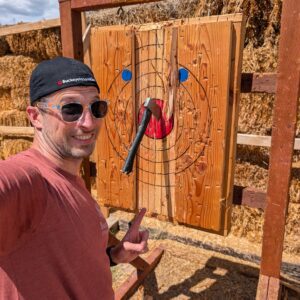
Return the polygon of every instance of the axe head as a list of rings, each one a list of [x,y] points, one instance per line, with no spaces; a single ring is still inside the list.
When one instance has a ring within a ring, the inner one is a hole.
[[[162,116],[162,112],[160,106],[156,103],[155,99],[148,97],[144,103],[144,107],[150,110],[154,117],[158,120],[160,120],[161,116]]]

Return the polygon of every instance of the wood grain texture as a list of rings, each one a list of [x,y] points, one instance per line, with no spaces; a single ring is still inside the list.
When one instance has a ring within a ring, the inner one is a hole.
[[[276,278],[279,278],[282,259],[283,244],[285,228],[286,214],[289,197],[289,188],[296,126],[298,102],[300,93],[299,82],[300,84],[300,46],[299,42],[300,32],[300,2],[295,0],[290,1],[284,1],[281,20],[281,27],[279,49],[277,88],[273,113],[272,137],[270,157],[269,178],[267,193],[267,203],[265,212],[264,233],[263,238],[261,268],[261,274]]]
[[[184,121],[182,138],[177,141],[176,146],[177,156],[181,158],[176,161],[176,218],[179,222],[220,232],[221,226],[221,203],[224,167],[227,159],[224,154],[227,133],[227,118],[231,60],[231,43],[232,23],[227,21],[223,22],[194,25],[186,25],[179,27],[180,42],[179,40],[178,58],[179,64],[186,66],[197,80],[189,80],[183,86],[186,90],[181,94],[182,109],[179,113]],[[192,96],[189,100],[187,90]]]
[[[281,299],[280,295],[281,291],[281,288],[280,279],[271,277],[264,275],[260,274],[259,280],[256,297],[256,300],[277,300]]]
[[[238,120],[240,96],[241,74],[243,53],[246,22],[245,17],[239,22],[232,22],[232,42],[231,61],[230,80],[229,101],[228,105],[227,128],[228,128],[227,135],[227,142],[225,146],[225,156],[228,163],[225,164],[223,176],[224,176],[224,182],[222,190],[222,199],[225,199],[222,203],[221,222],[221,229],[223,234],[226,235],[229,233],[231,226],[231,207],[233,195],[234,172],[235,164],[236,150],[238,126]]]
[[[93,58],[97,54],[94,69],[102,70],[102,87],[105,97],[112,98],[110,94],[127,94],[125,98],[118,96],[118,102],[114,102],[114,109],[109,113],[107,125],[119,118],[117,127],[109,128],[107,137],[101,137],[105,144],[109,145],[107,150],[102,150],[104,157],[110,157],[110,160],[99,158],[99,172],[104,167],[103,175],[99,175],[99,188],[105,196],[102,200],[105,205],[122,208],[126,208],[121,200],[116,187],[121,185],[121,181],[116,177],[118,164],[116,158],[111,159],[111,152],[119,152],[121,158],[125,158],[135,134],[134,127],[138,125],[138,114],[146,98],[149,97],[162,100],[165,108],[172,107],[174,115],[174,128],[163,140],[144,136],[136,158],[136,180],[129,182],[135,191],[126,195],[127,199],[136,195],[137,207],[146,207],[150,215],[157,216],[221,233],[230,227],[228,223],[232,198],[232,169],[235,149],[233,145],[236,123],[237,108],[240,78],[238,73],[240,60],[241,26],[241,16],[233,16],[231,20],[228,16],[219,19],[191,20],[185,23],[174,22],[174,26],[154,24],[155,26],[128,27],[120,26],[92,30],[92,41],[96,40],[101,47],[94,51]],[[135,35],[134,42],[134,62],[129,60],[126,55],[129,43],[121,42],[121,32],[132,30]],[[126,65],[129,69],[134,65],[135,81],[124,84],[121,79],[114,79]],[[178,79],[169,76],[184,67],[189,73],[188,79],[178,84]],[[132,108],[131,116],[136,119],[131,122],[122,116],[127,115],[129,104]],[[176,96],[170,98],[170,89],[177,80]],[[127,128],[121,136],[126,137],[119,139],[116,132],[122,132],[122,127]],[[101,33],[106,39],[97,37]],[[229,98],[229,90],[233,92]],[[119,33],[120,39],[116,39]]]
[[[244,93],[258,92],[263,93],[267,93],[274,94],[276,91],[276,81],[277,81],[276,77],[277,73],[242,73],[241,82],[241,92]]]
[[[133,121],[134,107],[131,100],[132,94],[131,82],[123,82],[121,73],[124,68],[132,70],[131,62],[132,60],[132,34],[130,30],[114,31],[108,31],[101,29],[93,29],[91,37],[92,67],[100,88],[100,97],[109,100],[110,102],[108,115],[103,122],[101,131],[97,142],[98,162],[98,188],[99,200],[102,205],[117,207],[125,209],[136,210],[135,183],[135,171],[130,176],[121,173],[121,169],[128,151],[129,143],[135,133]]]

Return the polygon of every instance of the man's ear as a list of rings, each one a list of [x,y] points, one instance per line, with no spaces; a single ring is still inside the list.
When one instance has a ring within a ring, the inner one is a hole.
[[[42,127],[42,119],[41,121],[42,116],[38,108],[33,106],[28,106],[26,110],[27,114],[28,117],[33,127],[35,127],[37,129],[41,129]]]

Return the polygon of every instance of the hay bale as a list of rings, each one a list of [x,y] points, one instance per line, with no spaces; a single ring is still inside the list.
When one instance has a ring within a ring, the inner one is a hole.
[[[27,116],[26,112],[22,111],[14,110],[10,110],[8,111],[1,111],[0,114],[0,126],[30,126],[30,123],[27,117]]]
[[[0,85],[0,111],[13,109],[13,102],[11,98],[11,88],[5,87],[7,88],[2,88]]]
[[[300,169],[298,168],[296,169],[292,169],[291,180],[290,188],[289,190],[290,202],[292,203],[296,203],[300,204]]]
[[[234,180],[234,184],[241,186],[249,186],[260,189],[266,192],[268,175],[268,170],[264,168],[260,167],[256,165],[251,165],[250,163],[246,162],[244,163],[236,163],[235,170]]]
[[[8,56],[0,57],[0,86],[3,88],[18,88],[21,86],[29,86],[29,78],[32,70],[37,64],[32,58],[19,55],[21,56]]]
[[[17,87],[11,90],[11,101],[13,105],[13,109],[16,109],[21,111],[25,111],[30,101],[29,102],[30,97],[29,90],[29,86],[20,86],[22,87]]]
[[[238,120],[238,132],[243,133],[249,133],[263,135],[270,135],[272,126],[272,112],[273,108],[274,96],[265,94],[255,94],[242,94],[240,101],[240,110]]]
[[[3,56],[7,54],[8,52],[9,54],[10,49],[5,37],[0,37],[0,56]]]
[[[262,210],[248,207],[247,206],[233,205],[232,212],[232,219],[231,234],[238,237],[242,237],[247,239],[252,242],[259,244],[261,243],[262,239],[263,230],[264,214]]]
[[[62,55],[62,50],[60,32],[60,28],[51,28],[49,29],[40,30],[6,36],[6,39],[11,51],[15,55],[24,55],[33,58],[38,61],[42,60],[49,59]]]
[[[247,16],[246,33],[246,44],[253,44],[255,48],[260,47],[267,40],[271,43],[275,43],[280,29],[280,21],[282,5],[282,0],[261,1],[257,0],[250,1],[232,0],[227,1],[219,0],[210,1],[204,0],[170,0],[162,2],[129,6],[127,7],[95,11],[88,13],[88,18],[93,26],[99,26],[123,24],[138,24],[184,18],[197,17],[243,12]]]
[[[0,106],[1,110],[16,109],[20,110],[24,110],[28,104],[29,96],[29,80],[31,73],[33,69],[37,64],[33,59],[28,57],[22,56],[5,56],[0,58],[0,98],[1,102],[2,102]]]
[[[0,155],[1,159],[7,159],[7,158],[20,152],[29,149],[32,144],[32,139],[28,138],[29,139],[6,139],[2,141],[0,149]]]
[[[287,218],[286,222],[285,233],[284,250],[289,253],[298,254],[299,256],[300,252],[300,244],[299,240],[300,234],[300,204],[298,203],[290,203],[289,205]]]
[[[245,238],[251,242],[257,244],[262,244],[263,233],[264,213],[261,209],[250,208],[246,206],[233,205],[232,214],[232,221],[231,234],[237,237],[241,238]],[[300,245],[299,241],[300,231],[300,205],[295,203],[290,203],[288,209],[285,231],[284,252],[299,255],[300,253]]]

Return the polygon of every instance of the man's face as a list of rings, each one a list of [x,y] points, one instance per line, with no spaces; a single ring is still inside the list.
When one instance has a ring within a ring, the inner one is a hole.
[[[81,159],[90,155],[94,149],[97,136],[101,126],[102,119],[96,119],[92,114],[88,106],[99,99],[98,92],[95,87],[71,87],[57,92],[46,98],[47,109],[40,109],[41,113],[41,118],[42,128],[41,133],[43,141],[53,151],[62,158],[70,158]],[[55,108],[56,106],[60,107],[70,103],[80,103],[84,109],[82,115],[77,121],[71,122],[67,122],[63,120],[61,112],[59,108]]]

